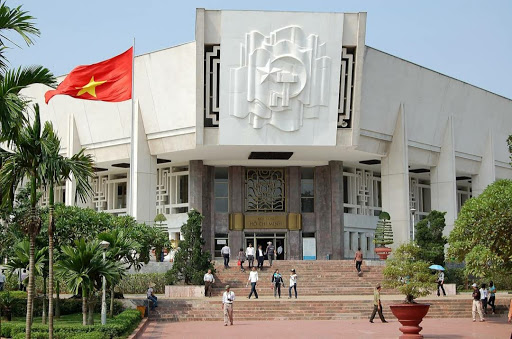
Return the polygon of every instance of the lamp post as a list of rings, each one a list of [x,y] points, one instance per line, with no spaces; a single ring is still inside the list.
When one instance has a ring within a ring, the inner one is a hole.
[[[106,324],[106,279],[104,275],[102,278],[102,296],[101,317],[101,324],[104,325]],[[100,246],[102,247],[103,251],[103,261],[106,262],[106,252],[110,244],[109,242],[105,241],[101,241]]]
[[[411,213],[411,221],[412,235],[412,239],[414,242],[415,238],[415,230],[414,217],[416,210],[415,208],[412,208],[410,209]]]

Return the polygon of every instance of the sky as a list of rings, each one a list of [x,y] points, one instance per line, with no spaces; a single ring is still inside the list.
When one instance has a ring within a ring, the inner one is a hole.
[[[435,0],[413,1],[375,0],[371,1],[355,0],[302,0],[214,1],[184,0],[180,1],[148,0],[90,0],[86,1],[66,0],[6,0],[10,7],[21,5],[34,16],[41,35],[33,46],[11,49],[6,53],[12,67],[37,64],[47,67],[56,75],[66,74],[77,65],[95,63],[121,53],[130,47],[135,37],[135,54],[139,55],[194,40],[195,20],[195,9],[270,10],[332,12],[367,12],[366,45],[380,50],[506,97],[512,99],[512,0]]]

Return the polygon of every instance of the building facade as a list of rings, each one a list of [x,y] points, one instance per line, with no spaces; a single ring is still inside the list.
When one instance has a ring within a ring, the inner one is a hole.
[[[207,249],[219,257],[221,247],[228,243],[233,253],[251,243],[265,247],[268,240],[283,248],[281,259],[339,259],[351,257],[360,246],[366,258],[374,257],[373,235],[379,213],[384,210],[391,214],[396,246],[413,238],[413,225],[434,209],[446,212],[446,233],[450,232],[459,211],[466,200],[481,193],[487,185],[500,178],[512,178],[506,141],[512,125],[512,101],[508,99],[393,56],[365,45],[366,13],[323,13],[236,11],[217,11],[197,9],[194,41],[136,57],[134,102],[108,103],[78,100],[58,95],[46,106],[43,101],[45,86],[33,86],[24,93],[42,106],[42,118],[54,123],[63,142],[62,153],[70,156],[85,147],[95,160],[94,196],[84,206],[119,215],[130,214],[140,222],[151,223],[157,214],[165,214],[171,238],[177,240],[188,211],[193,208],[204,214],[203,233]],[[57,200],[67,204],[74,203],[74,182],[63,182],[56,192]]]

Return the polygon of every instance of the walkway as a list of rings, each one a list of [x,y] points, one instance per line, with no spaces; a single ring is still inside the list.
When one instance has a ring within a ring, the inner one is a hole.
[[[396,339],[402,333],[397,329],[401,326],[396,319],[388,319],[389,323],[385,324],[377,320],[372,324],[365,320],[319,321],[251,321],[235,319],[235,325],[224,327],[222,322],[184,322],[180,323],[158,322],[151,322],[144,332],[141,338],[155,339],[162,338],[219,338],[268,337],[292,338],[351,338],[364,339],[369,338],[388,339]],[[473,323],[471,319],[425,319],[422,323],[423,329],[422,333],[425,338],[460,339],[465,338],[508,339],[512,332],[512,324],[506,322],[506,317],[492,318],[486,322],[479,322]]]

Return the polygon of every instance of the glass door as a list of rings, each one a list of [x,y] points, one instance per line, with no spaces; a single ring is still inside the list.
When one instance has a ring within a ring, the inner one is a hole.
[[[274,244],[277,253],[276,260],[285,260],[287,256],[286,245],[286,233],[245,233],[245,246],[248,247],[251,243],[257,251],[258,246],[262,246],[262,250],[265,252],[267,247],[270,243]],[[268,260],[267,256],[265,256],[265,260]]]

